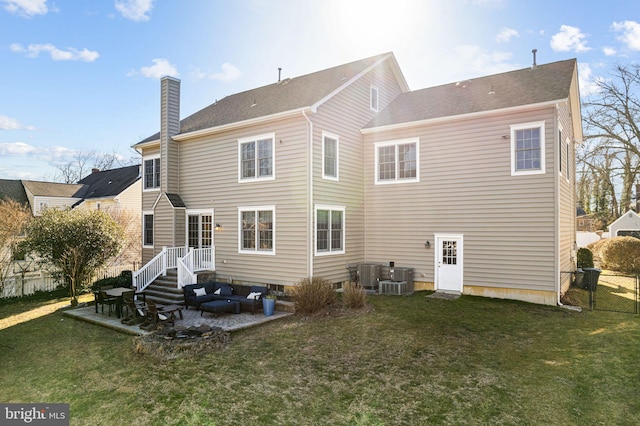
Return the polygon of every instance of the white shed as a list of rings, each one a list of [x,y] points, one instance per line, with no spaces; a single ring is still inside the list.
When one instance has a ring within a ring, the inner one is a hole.
[[[609,229],[611,237],[622,236],[632,236],[640,239],[640,216],[632,210],[630,210],[609,225]]]

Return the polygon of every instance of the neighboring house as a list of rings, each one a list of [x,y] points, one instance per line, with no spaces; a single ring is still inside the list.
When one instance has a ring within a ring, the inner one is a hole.
[[[92,173],[75,184],[22,180],[0,180],[0,198],[10,198],[28,205],[33,215],[38,216],[48,208],[66,208],[99,209],[111,210],[119,219],[126,215],[131,219],[122,224],[128,227],[130,231],[136,232],[136,239],[139,240],[141,211],[141,178],[139,165],[125,167],[102,171],[93,168]],[[123,256],[129,263],[139,263],[141,259],[140,248],[133,244]]]
[[[264,283],[278,288],[296,285],[303,277],[322,276],[337,284],[350,280],[348,264],[373,263],[413,268],[416,288],[556,304],[569,284],[569,271],[575,270],[575,144],[581,142],[582,134],[576,60],[568,60],[417,91],[410,91],[392,52],[228,96],[184,119],[179,118],[180,81],[167,76],[161,80],[161,131],[135,145],[143,157],[143,261],[156,266],[161,258],[179,269],[179,279],[195,280],[192,253],[206,257],[209,269],[236,282]],[[149,265],[137,274],[137,285],[142,288],[157,275]]]
[[[610,237],[625,236],[632,236],[640,239],[640,216],[632,210],[630,210],[621,216],[610,225],[609,224]]]

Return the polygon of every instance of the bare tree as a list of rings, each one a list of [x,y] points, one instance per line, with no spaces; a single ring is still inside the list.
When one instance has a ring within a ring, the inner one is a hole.
[[[14,253],[18,243],[22,238],[25,229],[31,218],[31,213],[28,207],[14,200],[4,200],[0,199],[0,288],[8,275],[11,267],[14,262]]]
[[[640,171],[640,75],[640,65],[633,65],[617,65],[610,79],[603,79],[596,82],[600,90],[584,104],[585,144],[578,153],[579,171],[578,198],[585,210],[590,213],[599,213],[608,224],[632,207],[634,185]]]
[[[57,166],[58,171],[54,177],[54,181],[71,184],[76,183],[91,173],[92,169],[105,170],[136,164],[140,162],[139,154],[135,151],[130,152],[128,157],[121,155],[115,149],[110,153],[103,153],[95,151],[78,151],[72,160],[65,164]]]

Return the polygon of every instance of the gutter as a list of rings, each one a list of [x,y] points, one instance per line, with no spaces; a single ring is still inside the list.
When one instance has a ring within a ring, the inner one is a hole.
[[[313,257],[314,252],[313,249],[313,237],[314,233],[313,231],[314,221],[310,219],[313,211],[313,188],[313,123],[307,115],[305,110],[303,110],[302,114],[309,124],[309,138],[308,161],[308,194],[307,215],[307,219],[309,223],[307,229],[307,250],[308,274],[310,279],[313,275],[314,266]]]

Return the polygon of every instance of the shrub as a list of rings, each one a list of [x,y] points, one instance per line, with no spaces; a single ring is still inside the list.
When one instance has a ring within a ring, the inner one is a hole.
[[[577,252],[577,267],[581,269],[588,268],[593,268],[594,266],[593,254],[590,249],[584,247],[580,247]]]
[[[601,247],[600,251],[602,266],[606,268],[627,274],[640,274],[640,239],[632,237],[614,237],[606,241]]]
[[[110,277],[98,280],[91,286],[94,291],[105,286],[122,287],[131,287],[132,284],[131,271],[122,271],[120,275],[116,277]]]
[[[366,292],[364,288],[360,285],[351,282],[347,282],[343,288],[343,294],[342,298],[345,305],[350,308],[355,309],[363,307],[366,305]]]
[[[310,314],[316,312],[325,307],[335,302],[336,298],[336,294],[331,283],[327,279],[317,277],[306,278],[297,283],[291,292],[294,300],[296,312],[306,314]]]

